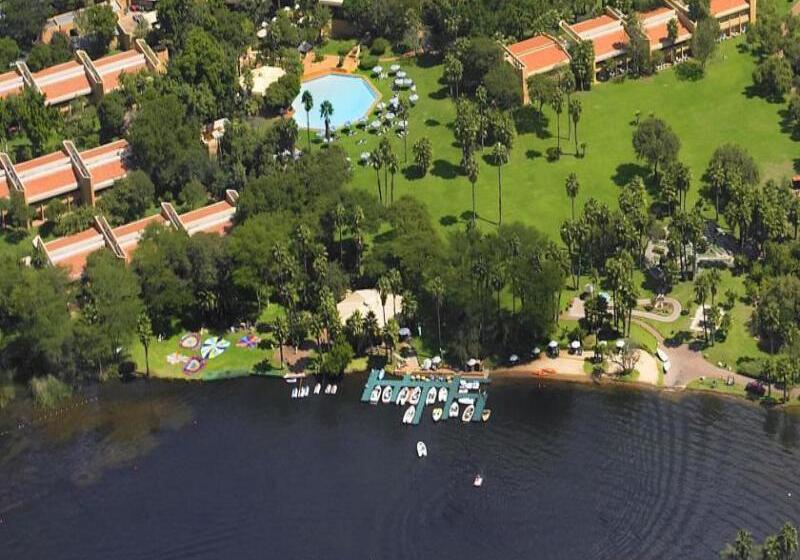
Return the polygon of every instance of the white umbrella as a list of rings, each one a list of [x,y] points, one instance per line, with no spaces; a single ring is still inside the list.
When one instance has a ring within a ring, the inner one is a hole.
[[[577,340],[573,340],[571,343],[571,347],[572,349],[576,349],[580,348],[580,342]]]
[[[432,364],[432,362],[430,359],[426,358],[423,362],[422,367],[423,370],[427,370],[431,368]]]
[[[399,97],[395,96],[391,98],[389,102],[389,105],[393,107],[397,107],[399,104]]]
[[[362,152],[360,155],[360,161],[365,163],[368,162],[371,156],[369,152]]]
[[[385,116],[386,119],[391,121],[392,120],[395,118],[395,114],[392,112],[387,112]]]
[[[416,104],[418,101],[419,100],[419,96],[416,94],[411,94],[413,95],[409,96],[409,100],[412,104]]]
[[[627,342],[623,339],[618,339],[616,342],[616,346],[618,349],[622,349],[625,347],[626,343]]]
[[[554,349],[558,347],[558,342],[554,340],[551,340],[548,345],[549,348]]]
[[[369,125],[374,129],[379,129],[381,126],[381,124],[379,120],[375,120]]]
[[[397,77],[400,78],[405,78],[407,77],[407,73],[404,71],[398,71],[397,73]]]
[[[396,64],[394,64],[389,67],[390,72],[395,73],[399,71],[400,69],[400,65]]]
[[[516,354],[512,354],[509,359],[510,362],[512,363],[516,363],[519,359],[519,358]]]
[[[436,356],[432,358],[432,363],[437,365],[441,363],[442,362],[442,358],[440,356]]]
[[[372,68],[372,73],[378,75],[376,74],[380,74],[383,70],[384,69],[380,66],[376,66]]]
[[[399,121],[397,124],[398,129],[403,130],[407,127],[407,121],[403,120],[404,121]]]
[[[396,87],[402,87],[403,85],[403,79],[398,78],[394,80],[394,83]]]
[[[385,102],[380,102],[376,105],[376,109],[379,111],[383,111],[387,107]]]
[[[478,362],[476,359],[472,358],[471,358],[467,361],[467,365],[470,367],[471,367],[475,366]]]
[[[405,87],[410,87],[414,85],[414,83],[412,79],[408,78],[404,78],[403,80],[402,78],[402,85]]]
[[[533,354],[536,355],[538,355],[542,352],[541,351],[539,347],[535,347],[533,350]]]

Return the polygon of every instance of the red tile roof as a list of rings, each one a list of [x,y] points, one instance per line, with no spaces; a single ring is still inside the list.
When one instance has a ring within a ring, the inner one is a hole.
[[[6,176],[4,171],[0,170],[0,198],[8,198],[10,193],[9,192],[9,186],[7,181]]]
[[[144,55],[134,50],[131,50],[105,57],[93,62],[103,81],[104,91],[107,93],[119,88],[119,78],[122,73],[134,74],[147,68],[147,64]]]
[[[0,74],[0,98],[4,98],[19,93],[24,88],[24,82],[22,77],[15,71]]]
[[[670,42],[668,38],[668,25],[670,21],[674,19],[677,23],[678,27],[678,36],[676,42],[679,43],[688,40],[691,36],[690,32],[681,21],[674,9],[662,7],[650,11],[638,14],[639,19],[653,49],[669,46]]]
[[[117,240],[129,259],[137,247],[143,233],[146,228],[152,223],[157,223],[163,225],[167,222],[159,213],[128,224],[123,225],[113,229],[113,233]]]
[[[54,265],[65,267],[71,279],[80,278],[89,255],[105,246],[105,239],[96,229],[92,228],[82,232],[46,243],[45,247]]]
[[[65,194],[78,188],[78,184],[69,157],[62,152],[56,152],[14,166],[24,187],[26,201],[30,204]]]
[[[590,40],[594,43],[595,59],[599,61],[616,56],[624,47],[629,40],[623,26],[622,20],[607,14],[603,15],[572,25],[571,30],[577,34],[584,40]]]
[[[538,35],[509,46],[508,50],[524,67],[527,74],[545,72],[551,69],[569,62],[569,56],[559,44],[551,37],[544,35]]]
[[[91,94],[91,88],[84,66],[76,61],[71,61],[42,70],[33,74],[34,81],[45,96],[47,104],[56,104],[66,102],[81,96]]]
[[[749,5],[747,1],[743,0],[710,0],[710,11],[711,15],[718,17],[737,12],[747,10],[749,10]]]
[[[95,190],[101,190],[113,185],[116,181],[126,176],[128,172],[126,161],[129,145],[126,140],[120,140],[109,144],[85,151],[80,154],[91,174]]]
[[[572,30],[581,35],[594,31],[607,25],[620,21],[606,14],[602,14],[600,16],[579,22],[571,26]]]
[[[234,213],[236,208],[226,201],[222,201],[181,215],[180,218],[190,235],[201,232],[205,232],[210,233],[215,232],[220,233],[226,231],[231,227]]]

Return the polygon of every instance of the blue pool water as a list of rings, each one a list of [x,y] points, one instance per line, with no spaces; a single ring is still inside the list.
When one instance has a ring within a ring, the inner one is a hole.
[[[322,102],[326,100],[330,101],[334,110],[330,121],[332,126],[339,127],[347,121],[354,122],[367,114],[371,106],[377,99],[378,95],[362,77],[337,74],[330,74],[303,82],[300,93],[293,102],[294,116],[301,130],[307,127],[306,113],[301,100],[304,91],[309,90],[313,98],[314,106],[310,113],[310,128],[320,130],[324,129],[324,122],[319,113]]]

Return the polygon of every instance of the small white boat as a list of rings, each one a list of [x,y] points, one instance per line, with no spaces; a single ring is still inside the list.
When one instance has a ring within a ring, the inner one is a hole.
[[[426,405],[431,405],[435,404],[437,396],[437,391],[435,387],[431,387],[428,392],[426,398]]]
[[[338,385],[334,384],[332,387],[331,392],[332,395],[334,395],[336,394],[338,389]]]
[[[284,377],[285,382],[290,384],[294,384],[297,382],[297,378],[295,377]]]
[[[291,398],[295,399],[298,398],[298,388],[296,387],[294,387],[291,392]]]
[[[310,387],[308,386],[304,386],[301,390],[302,396],[303,398],[307,397],[310,393]]]
[[[416,411],[416,407],[412,405],[405,412],[403,418],[403,423],[406,424],[411,424],[414,418]]]
[[[314,393],[315,395],[319,395],[321,390],[321,384],[319,383],[317,383],[314,388]]]
[[[419,387],[414,387],[408,400],[408,402],[412,405],[417,405],[419,402],[421,395],[421,388]]]
[[[324,393],[326,394],[330,394],[331,390],[331,385],[326,385],[325,390],[324,388]]]
[[[457,402],[453,402],[450,407],[449,412],[449,416],[450,418],[454,418],[458,417],[459,411],[459,406]]]
[[[458,399],[458,403],[466,405],[470,405],[474,404],[475,400],[474,398],[470,397],[462,397]]]
[[[392,393],[392,387],[387,385],[383,390],[381,400],[385,405],[391,401]]]
[[[441,402],[446,402],[448,394],[448,391],[446,387],[441,387],[438,392],[438,401]]]
[[[474,405],[471,404],[465,408],[461,418],[464,423],[469,422],[472,420],[474,413],[475,409]]]
[[[663,362],[667,362],[669,360],[667,355],[665,351],[661,348],[657,348],[656,353],[657,357]]]
[[[373,404],[377,404],[379,401],[381,397],[381,387],[377,384],[373,389],[370,396],[370,403]]]
[[[473,486],[476,487],[481,487],[484,481],[483,477],[479,474],[477,474],[473,482]]]
[[[408,387],[402,387],[400,391],[398,392],[397,403],[403,406],[407,403],[408,398],[409,394],[409,390]]]
[[[442,418],[443,410],[441,407],[438,407],[433,409],[432,413],[432,417],[435,423],[436,422],[437,422]]]
[[[417,453],[419,458],[422,458],[427,456],[427,448],[424,442],[420,441],[416,444]]]
[[[484,409],[481,415],[482,422],[486,422],[490,419],[491,415],[491,410],[489,409]]]

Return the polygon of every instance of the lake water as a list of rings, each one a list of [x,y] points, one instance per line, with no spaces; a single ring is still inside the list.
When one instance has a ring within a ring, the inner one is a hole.
[[[488,401],[494,412],[490,423],[465,426],[452,421],[434,426],[427,415],[419,427],[402,426],[399,407],[359,404],[362,378],[350,378],[336,396],[290,401],[288,384],[271,380],[251,379],[212,384],[140,383],[102,387],[97,401],[41,427],[12,431],[0,437],[0,555],[5,559],[237,559],[564,558],[713,558],[739,527],[747,527],[760,538],[786,520],[800,521],[799,434],[795,417],[742,403],[703,395],[672,395],[636,390],[516,381],[494,382]],[[422,461],[414,454],[417,439],[427,441],[429,456]],[[482,489],[471,487],[476,472],[486,475]]]

